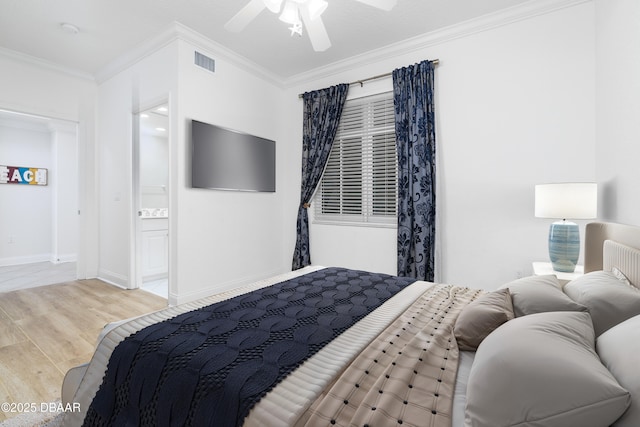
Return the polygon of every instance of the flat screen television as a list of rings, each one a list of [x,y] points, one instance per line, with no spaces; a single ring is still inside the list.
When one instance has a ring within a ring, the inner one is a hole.
[[[193,188],[264,192],[275,192],[275,172],[276,166],[275,155],[276,145],[274,141],[195,120],[191,120],[191,184]]]

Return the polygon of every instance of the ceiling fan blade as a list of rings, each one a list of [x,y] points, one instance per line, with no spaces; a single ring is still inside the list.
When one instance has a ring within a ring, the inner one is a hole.
[[[302,19],[314,50],[319,52],[324,51],[330,47],[331,43],[327,32],[321,17],[311,19],[307,10],[307,8],[300,8]]]
[[[397,3],[397,0],[355,0],[364,4],[377,8],[387,11],[388,11],[392,10]]]
[[[261,12],[267,7],[262,0],[252,0],[245,6],[224,25],[224,28],[229,31],[236,32],[240,32]]]

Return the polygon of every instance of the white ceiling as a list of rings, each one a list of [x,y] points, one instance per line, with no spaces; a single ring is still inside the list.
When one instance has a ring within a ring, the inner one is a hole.
[[[320,67],[337,62],[445,27],[527,2],[529,0],[399,0],[393,11],[385,12],[352,0],[328,0],[329,6],[322,17],[333,46],[323,52],[314,52],[306,35],[291,37],[286,24],[278,20],[276,15],[266,9],[240,33],[230,33],[223,28],[224,24],[249,1],[247,0],[0,0],[0,47],[45,60],[68,69],[94,76],[110,63],[137,45],[163,32],[174,22],[178,22],[222,45],[284,80]],[[61,29],[61,23],[71,23],[79,29],[79,34],[70,34]]]

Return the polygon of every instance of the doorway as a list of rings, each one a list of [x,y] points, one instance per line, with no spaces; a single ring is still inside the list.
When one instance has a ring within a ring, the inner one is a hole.
[[[169,240],[169,105],[165,102],[143,110],[134,119],[135,145],[134,189],[136,234],[136,286],[168,299],[169,287],[168,278],[169,258],[168,254]]]
[[[0,110],[0,195],[3,208],[0,213],[0,292],[15,290],[76,280],[79,276],[80,267],[78,263],[79,243],[79,175],[77,123],[64,120],[6,110]]]

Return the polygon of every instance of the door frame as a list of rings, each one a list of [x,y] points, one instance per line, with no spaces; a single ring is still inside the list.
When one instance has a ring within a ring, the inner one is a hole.
[[[140,129],[140,115],[145,112],[163,105],[167,106],[168,127],[167,131],[168,153],[172,145],[171,116],[172,112],[169,94],[158,98],[151,101],[140,105],[132,112],[132,195],[131,228],[132,232],[130,238],[131,250],[130,255],[129,289],[136,289],[141,288],[143,283],[142,268],[142,247],[141,188],[141,180],[140,176],[141,170],[140,164],[141,160],[140,145],[141,140]],[[168,199],[168,206],[171,206],[170,200],[171,190],[170,172],[166,190]],[[167,278],[168,283],[170,284],[170,270],[171,268],[169,247],[167,253],[167,261],[168,265]],[[169,220],[168,231],[168,240],[171,241],[171,224]],[[165,166],[169,172],[170,164],[170,160]],[[167,300],[169,296],[167,293]]]
[[[90,251],[88,242],[82,237],[89,235],[89,223],[92,219],[88,217],[90,209],[88,207],[87,190],[85,184],[87,180],[89,170],[95,170],[94,164],[89,166],[84,163],[87,146],[87,141],[81,138],[81,131],[82,125],[81,121],[39,112],[35,112],[17,109],[12,106],[0,104],[0,110],[11,115],[26,117],[38,121],[58,122],[73,128],[74,132],[76,161],[77,184],[74,188],[77,207],[77,216],[76,227],[77,231],[76,250],[76,260],[75,279],[86,279],[89,275],[87,271],[88,265],[86,254]],[[50,128],[50,133],[54,132]]]

